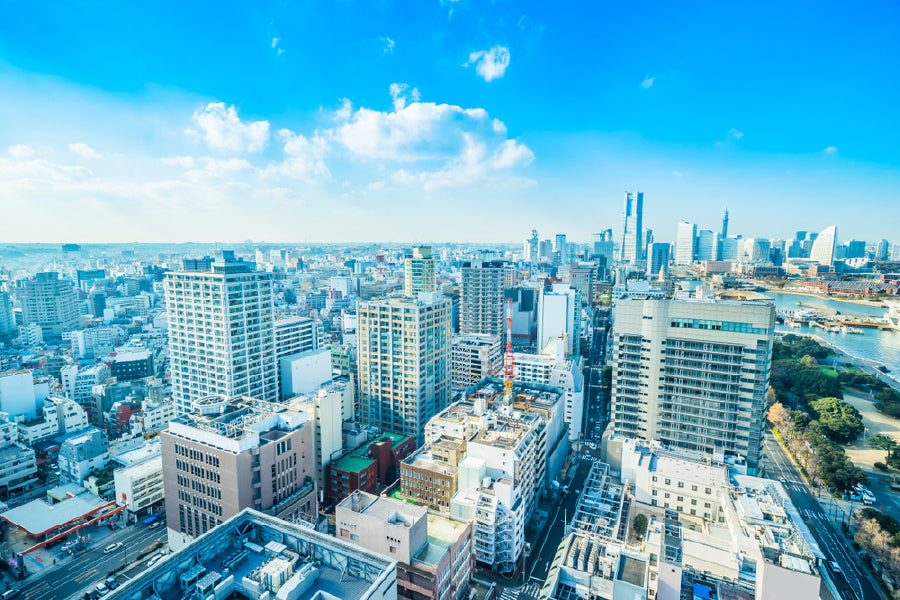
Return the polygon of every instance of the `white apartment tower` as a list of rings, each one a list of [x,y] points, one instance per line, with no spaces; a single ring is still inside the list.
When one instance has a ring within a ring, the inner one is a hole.
[[[460,308],[460,334],[478,333],[503,336],[505,332],[505,291],[515,286],[517,277],[515,267],[511,264],[499,261],[481,262],[482,261],[466,262],[462,268]]]
[[[69,282],[59,279],[57,273],[53,272],[36,273],[35,278],[25,281],[22,297],[23,319],[24,324],[35,323],[41,326],[44,337],[59,337],[65,331],[75,329],[78,324],[79,309],[77,296]]]
[[[538,302],[537,335],[537,348],[540,352],[550,342],[561,336],[566,336],[566,354],[577,354],[580,349],[580,336],[581,332],[580,323],[582,297],[580,292],[569,285],[557,283],[541,289]]]
[[[435,260],[433,256],[431,247],[413,247],[411,256],[404,259],[404,267],[405,279],[404,294],[409,297],[414,297],[421,292],[431,292],[437,290],[436,281]]]
[[[248,396],[267,401],[276,401],[278,397],[278,364],[276,359],[273,282],[273,274],[255,271],[255,264],[236,260],[232,251],[223,251],[212,264],[210,271],[167,273],[165,285],[173,394],[178,415],[191,413],[194,401],[216,393],[227,397]]]
[[[758,467],[762,451],[766,398],[771,362],[775,309],[771,303],[693,299],[643,299],[624,297],[616,301],[613,334],[613,373],[611,403],[612,432],[630,437],[657,440],[672,448],[745,457],[751,474]]]
[[[675,258],[675,262],[679,264],[690,264],[697,258],[697,244],[698,240],[696,224],[684,221],[680,221],[677,226],[676,237]]]
[[[417,298],[398,297],[359,303],[358,309],[359,328],[358,373],[360,421],[384,430],[415,437],[420,445],[424,427],[430,418],[446,407],[450,399],[450,355],[451,301],[437,292],[420,293]]]
[[[464,390],[479,383],[483,378],[499,376],[503,365],[503,350],[500,335],[468,334],[453,337],[451,347],[451,389],[456,390]]]

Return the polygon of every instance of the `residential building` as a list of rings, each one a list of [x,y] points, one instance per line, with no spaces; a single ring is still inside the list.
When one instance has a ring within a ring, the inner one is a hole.
[[[330,462],[325,469],[326,485],[324,495],[331,502],[337,503],[355,490],[361,490],[371,493],[379,493],[382,487],[392,484],[398,479],[400,462],[415,450],[416,445],[414,437],[387,432]]]
[[[126,339],[125,331],[119,326],[111,326],[107,327],[95,327],[74,331],[70,334],[73,351],[79,358],[96,358],[110,354],[120,344]]]
[[[583,430],[584,392],[583,358],[579,355],[566,354],[566,336],[560,336],[548,343],[540,354],[514,353],[514,374],[515,380],[523,383],[544,385],[557,388],[563,393],[565,401],[564,419],[568,426],[570,442],[579,439]]]
[[[14,314],[13,305],[8,293],[0,290],[0,336],[6,336],[12,334],[16,329],[16,324]]]
[[[420,440],[426,422],[450,402],[450,302],[437,292],[419,294],[418,298],[392,298],[362,302],[358,305],[359,327],[358,372],[360,422],[383,430],[409,435]]]
[[[835,253],[837,245],[837,236],[838,234],[836,226],[831,226],[822,231],[815,239],[812,244],[812,248],[810,252],[810,260],[821,265],[833,265],[835,258]]]
[[[254,264],[235,259],[233,252],[224,250],[211,265],[211,271],[197,272],[168,272],[165,282],[172,389],[178,414],[188,414],[196,400],[214,394],[220,394],[228,397],[249,396],[265,401],[278,400],[278,368],[275,349],[273,274],[255,271]]]
[[[55,396],[50,396],[43,402],[41,419],[25,419],[20,417],[17,424],[19,439],[28,446],[32,446],[41,441],[55,437],[61,434],[67,434],[84,430],[90,426],[88,415],[80,405],[71,399]]]
[[[0,500],[7,500],[12,495],[17,495],[38,481],[35,451],[19,442],[17,425],[8,414],[0,412]]]
[[[435,260],[430,246],[413,247],[411,256],[404,258],[404,294],[409,297],[415,297],[421,292],[432,292],[437,290],[435,267]]]
[[[642,223],[643,203],[643,192],[634,193],[625,192],[624,197],[623,224],[622,240],[620,250],[620,262],[629,263],[635,263],[643,260],[644,243],[642,241],[643,227]]]
[[[66,436],[62,441],[59,452],[58,461],[61,476],[80,485],[91,471],[104,468],[109,460],[108,441],[105,433],[94,427],[91,427]]]
[[[465,334],[475,333],[505,336],[506,290],[515,286],[517,275],[514,265],[499,261],[485,262],[484,261],[465,262],[461,268],[460,333]]]
[[[567,284],[556,283],[541,289],[539,294],[537,328],[537,349],[541,350],[550,342],[560,336],[566,336],[566,354],[580,353],[580,344],[581,330],[580,323],[582,298],[580,292]]]
[[[316,390],[323,384],[332,379],[332,356],[330,348],[321,348],[279,358],[280,373],[279,374],[281,398],[288,398]]]
[[[316,391],[290,399],[291,404],[301,410],[306,411],[314,425],[314,467],[317,489],[325,490],[325,467],[343,452],[343,427],[345,423],[353,422],[355,418],[354,389],[352,381],[348,378],[339,378],[322,385]]]
[[[471,561],[472,531],[471,524],[431,512],[423,508],[390,498],[384,498],[356,490],[337,506],[335,514],[336,537],[348,541],[397,561],[397,598],[411,600],[456,600],[469,592],[469,581],[472,569]]]
[[[174,404],[169,397],[164,399],[147,396],[141,402],[141,409],[140,413],[133,415],[130,420],[130,426],[132,435],[146,437],[159,432],[166,428],[171,420],[175,418],[176,412]]]
[[[157,455],[143,461],[115,470],[113,474],[115,491],[115,497],[117,505],[127,507],[127,515],[142,516],[150,515],[159,508],[164,498],[164,484],[162,456]]]
[[[332,537],[308,527],[273,517],[251,509],[244,509],[204,536],[189,542],[109,593],[108,600],[143,600],[150,597],[170,598],[182,597],[187,590],[205,598],[215,594],[222,598],[269,598],[282,600],[339,598],[343,600],[397,600],[397,562],[344,540]]]
[[[153,355],[150,350],[139,350],[131,352],[120,352],[115,355],[111,363],[111,375],[121,382],[136,380],[152,376],[155,374]]]
[[[627,296],[616,301],[613,334],[611,414],[611,431],[625,436],[658,440],[671,447],[709,453],[720,453],[744,457],[752,474],[758,468],[762,450],[766,400],[773,342],[775,309],[771,303],[691,298],[687,299],[635,298]]]
[[[314,424],[305,411],[288,403],[272,403],[246,397],[231,400],[219,395],[195,401],[197,412],[180,416],[170,422],[168,429],[161,432],[166,514],[170,548],[177,549],[248,507],[291,521],[313,521],[317,513],[314,465]]]
[[[93,410],[92,394],[95,386],[105,383],[109,374],[109,370],[105,364],[98,364],[80,371],[77,365],[69,365],[62,367],[60,372],[62,386],[65,396],[75,401],[83,407],[88,414],[92,423],[97,424],[101,423],[103,410],[97,411]]]
[[[453,337],[451,344],[451,390],[463,390],[478,383],[486,377],[496,377],[501,373],[503,362],[503,350],[500,336],[481,334],[468,334]]]
[[[58,338],[65,331],[77,328],[79,311],[77,296],[70,283],[58,278],[58,273],[52,272],[37,273],[33,279],[26,280],[21,298],[24,323],[36,323],[41,326],[44,338],[51,337]]]
[[[324,334],[321,321],[305,317],[295,317],[280,318],[275,321],[275,351],[277,359],[318,349],[324,347]]]
[[[675,250],[675,262],[679,264],[689,264],[696,260],[698,240],[697,239],[697,225],[682,220],[677,224]]]
[[[598,301],[599,283],[604,279],[603,274],[606,268],[590,263],[571,263],[568,267],[568,281],[571,287],[577,290],[585,303],[592,306]]]
[[[14,419],[21,415],[27,418],[35,418],[38,413],[38,406],[49,393],[49,384],[41,382],[36,382],[31,371],[22,369],[0,373],[0,412],[4,412]]]
[[[458,464],[465,457],[466,440],[447,437],[442,437],[421,448],[401,461],[400,472],[401,494],[427,504],[436,511],[449,513],[451,500],[458,492]]]

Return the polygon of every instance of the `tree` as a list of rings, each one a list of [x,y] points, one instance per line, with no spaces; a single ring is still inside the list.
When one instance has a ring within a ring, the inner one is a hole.
[[[864,430],[860,414],[853,406],[835,397],[827,397],[812,402],[808,405],[816,417],[815,426],[816,430],[838,443],[845,444],[855,440]]]
[[[818,361],[810,355],[806,355],[801,358],[800,363],[804,366],[808,368],[818,369],[819,367]]]
[[[632,523],[632,529],[636,536],[640,538],[644,537],[647,531],[648,527],[648,517],[642,513],[637,515],[634,519]]]

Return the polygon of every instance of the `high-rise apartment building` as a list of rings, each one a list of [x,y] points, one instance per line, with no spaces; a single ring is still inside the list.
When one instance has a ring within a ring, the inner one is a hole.
[[[22,297],[23,320],[25,324],[36,323],[41,326],[44,337],[59,337],[65,331],[75,329],[78,323],[79,310],[78,305],[78,298],[69,282],[59,279],[57,273],[53,272],[36,273],[35,278],[25,281]]]
[[[274,326],[275,330],[275,354],[277,359],[324,347],[324,334],[321,322],[307,317],[288,317],[275,320]]]
[[[0,335],[8,335],[15,331],[16,327],[12,302],[8,293],[0,291]]]
[[[166,517],[170,547],[176,550],[248,507],[290,521],[314,521],[317,511],[315,477],[314,422],[306,411],[289,403],[269,403],[246,397],[233,400],[214,394],[196,402],[197,412],[175,418],[160,435],[162,454]]]
[[[450,399],[450,324],[451,302],[437,292],[419,294],[417,298],[392,298],[362,302],[358,306],[359,327],[358,370],[360,421],[384,430],[415,437],[419,444],[425,423],[448,404]]]
[[[540,352],[547,344],[559,336],[566,336],[566,354],[580,353],[580,339],[581,329],[580,325],[581,305],[582,300],[580,292],[567,284],[554,284],[541,289],[538,304],[538,315],[537,348]]]
[[[477,333],[503,336],[505,332],[505,311],[506,307],[505,294],[506,290],[516,285],[516,271],[514,266],[506,262],[496,261],[486,262],[476,261],[463,263],[461,280],[460,333],[464,334]]]
[[[469,387],[477,384],[486,377],[496,377],[500,374],[503,363],[503,350],[500,336],[480,334],[469,334],[453,337],[451,344],[451,389],[456,390],[464,390]]]
[[[414,297],[421,292],[431,292],[437,290],[436,281],[435,259],[432,254],[431,246],[413,247],[411,256],[404,259],[404,292],[406,296]]]
[[[644,259],[643,254],[644,245],[642,241],[643,228],[642,219],[643,192],[632,193],[625,192],[624,201],[622,241],[620,251],[620,261],[633,263]]]
[[[211,272],[167,272],[165,285],[173,398],[179,414],[191,412],[193,402],[208,395],[221,394],[229,398],[244,395],[272,402],[278,398],[278,364],[276,359],[273,281],[272,273],[256,272],[254,264],[235,259],[233,252],[224,251],[211,266]]]
[[[697,225],[684,221],[680,221],[677,226],[676,237],[675,262],[679,264],[690,264],[696,259],[697,253]]]
[[[613,334],[613,376],[611,400],[611,420],[613,432],[636,438],[656,439],[672,447],[708,453],[721,453],[744,457],[752,473],[758,468],[762,451],[766,398],[770,372],[775,310],[770,303],[689,299],[642,299],[625,297],[617,300]]]

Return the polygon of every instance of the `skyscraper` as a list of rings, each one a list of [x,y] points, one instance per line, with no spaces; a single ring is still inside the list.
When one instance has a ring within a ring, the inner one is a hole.
[[[652,243],[649,249],[648,263],[647,278],[656,278],[662,271],[663,277],[668,275],[670,255],[670,243]]]
[[[690,264],[696,259],[697,249],[697,225],[682,220],[677,224],[675,258],[675,262],[681,264]]]
[[[723,218],[722,225],[721,235],[721,239],[727,238],[728,234],[729,215],[726,207]]]
[[[484,262],[476,261],[463,263],[461,281],[460,330],[461,334],[478,333],[505,336],[505,290],[516,286],[516,271],[514,266],[508,263],[499,261]]]
[[[832,265],[835,257],[835,250],[837,239],[837,226],[831,226],[822,231],[813,241],[809,259],[822,265]]]
[[[567,257],[568,250],[567,246],[566,235],[564,234],[557,234],[555,237],[555,246],[554,250],[558,257],[559,264],[564,264],[568,262]]]
[[[697,235],[697,243],[696,260],[701,261],[712,261],[719,260],[719,239],[717,234],[710,230],[700,230]]]
[[[65,331],[74,329],[78,323],[78,299],[71,285],[66,281],[59,279],[56,272],[36,273],[35,278],[25,281],[22,303],[24,324],[36,323],[41,326],[44,337],[59,337]]]
[[[620,261],[633,263],[642,260],[644,245],[642,241],[643,228],[642,215],[643,193],[639,191],[635,194],[625,191],[624,204],[624,211],[622,241],[620,252]]]
[[[617,301],[613,335],[613,376],[611,400],[611,421],[614,432],[633,437],[658,440],[668,445],[700,452],[729,454],[745,458],[752,473],[758,468],[762,451],[766,397],[770,373],[775,311],[773,304],[758,302],[622,298]]]
[[[14,316],[13,305],[7,292],[0,291],[0,335],[7,335],[11,333],[16,329],[16,325]]]
[[[391,298],[360,303],[358,307],[359,328],[358,367],[360,421],[387,431],[416,437],[417,443],[421,443],[424,424],[447,405],[450,399],[450,352],[451,302],[437,292],[419,294],[417,298]]]
[[[413,297],[422,292],[431,292],[436,290],[436,281],[435,260],[433,256],[431,246],[413,247],[411,256],[404,259],[404,292],[406,296]]]
[[[173,395],[178,415],[193,411],[193,403],[204,396],[220,394],[228,398],[243,395],[266,401],[276,401],[278,397],[278,370],[275,348],[273,277],[270,273],[255,271],[255,264],[235,259],[233,251],[223,251],[211,265],[211,272],[171,272],[166,275],[165,286]]]

